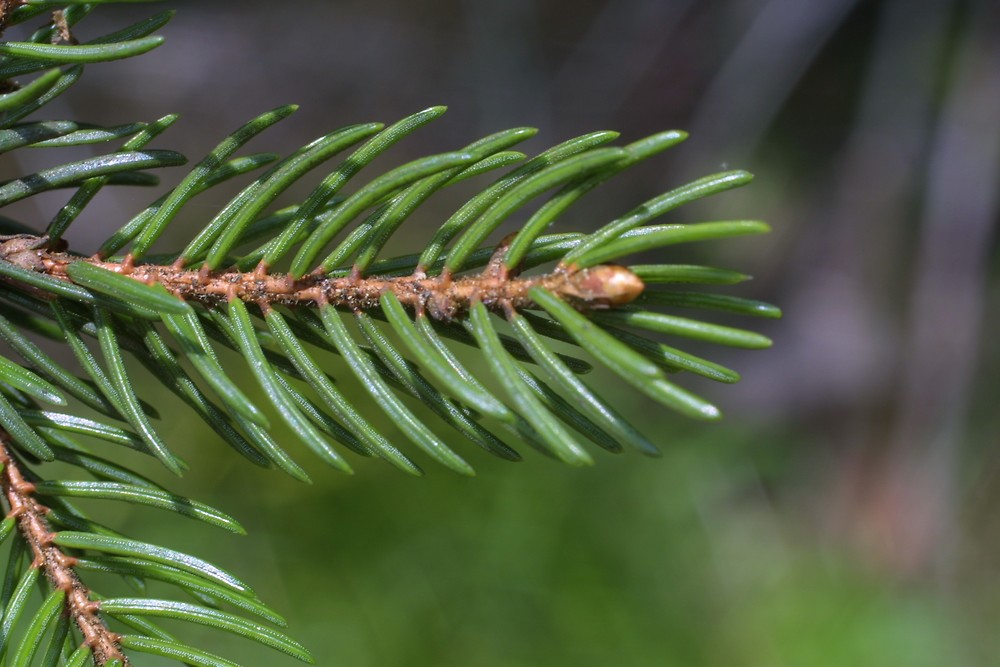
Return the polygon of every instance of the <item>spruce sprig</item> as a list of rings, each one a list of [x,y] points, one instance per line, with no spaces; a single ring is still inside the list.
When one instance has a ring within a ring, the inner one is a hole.
[[[741,282],[747,276],[720,268],[679,264],[619,264],[662,247],[767,232],[765,223],[744,220],[655,224],[659,217],[681,205],[748,183],[751,175],[739,170],[711,175],[652,198],[593,232],[548,233],[551,226],[606,180],[685,140],[684,132],[669,131],[615,148],[616,132],[598,132],[571,139],[530,158],[513,148],[536,134],[532,128],[516,128],[370,176],[363,172],[372,161],[445,112],[436,106],[390,124],[360,123],[331,131],[284,157],[267,153],[237,155],[254,137],[296,112],[288,105],[251,119],[208,152],[176,185],[122,225],[89,257],[68,248],[63,235],[97,193],[108,185],[154,186],[152,170],[186,163],[177,152],[147,147],[178,119],[171,114],[156,121],[104,127],[67,120],[33,119],[77,82],[85,65],[147,53],[163,41],[154,34],[173,15],[167,11],[93,40],[77,41],[78,23],[105,1],[0,0],[0,31],[40,18],[43,24],[21,41],[0,41],[0,152],[89,144],[110,146],[108,152],[0,183],[0,206],[61,188],[72,192],[45,227],[0,218],[0,333],[11,355],[0,360],[0,487],[9,514],[0,524],[0,542],[11,542],[0,588],[0,665],[128,665],[128,653],[153,653],[195,665],[233,665],[191,646],[156,625],[158,616],[209,625],[311,662],[309,652],[269,624],[285,625],[237,576],[194,556],[124,536],[75,508],[73,498],[113,500],[170,511],[235,532],[241,526],[219,510],[177,495],[113,459],[116,445],[148,454],[179,475],[188,466],[157,431],[157,411],[145,402],[125,357],[135,358],[246,460],[308,480],[291,447],[268,434],[277,419],[286,423],[305,447],[345,473],[359,457],[378,458],[409,474],[422,475],[422,459],[432,459],[462,475],[475,474],[460,450],[468,442],[506,460],[519,460],[513,442],[573,465],[591,464],[593,445],[615,453],[627,446],[653,456],[658,448],[584,379],[593,363],[618,376],[641,394],[695,419],[718,419],[718,409],[669,377],[683,370],[726,383],[738,380],[736,372],[664,343],[657,334],[743,348],[766,348],[771,342],[759,334],[692,318],[689,309],[777,318],[779,310],[761,302],[692,289]],[[386,241],[436,192],[469,178],[493,178],[438,227],[418,254],[384,257]],[[177,252],[153,254],[156,243],[194,197],[220,183],[248,174],[253,179]],[[326,370],[332,356],[341,356],[350,375],[409,442],[391,442]],[[136,597],[101,598],[84,583],[91,572],[118,574],[140,591]],[[196,602],[152,599],[144,594],[145,579],[169,582]],[[273,204],[289,187],[307,178],[318,182],[301,203],[275,211]],[[39,336],[64,343],[78,362],[75,370],[58,363],[35,343]],[[456,344],[481,349],[490,378],[473,371],[455,353]],[[236,369],[249,371],[265,397],[262,405],[231,376]],[[506,220],[531,210],[517,232],[497,242],[488,242]],[[83,479],[51,479],[46,463],[59,461],[79,471]],[[220,349],[237,350],[245,368],[221,362]],[[425,405],[433,418],[409,408],[407,396]],[[44,591],[40,607],[28,602],[35,588]],[[98,419],[73,414],[82,406],[97,412]],[[576,346],[572,354],[557,352],[555,342]]]

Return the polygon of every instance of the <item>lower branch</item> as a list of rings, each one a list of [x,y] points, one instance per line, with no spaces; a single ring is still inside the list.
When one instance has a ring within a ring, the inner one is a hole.
[[[10,509],[10,515],[16,518],[20,534],[30,547],[33,555],[32,567],[40,568],[53,587],[66,592],[66,612],[82,633],[85,644],[91,648],[95,664],[99,667],[115,659],[127,667],[130,663],[117,644],[118,636],[107,627],[98,612],[100,603],[90,600],[90,591],[81,581],[73,569],[76,559],[66,555],[53,542],[53,534],[45,518],[48,510],[34,498],[34,485],[25,479],[9,448],[10,436],[0,431],[0,489]]]

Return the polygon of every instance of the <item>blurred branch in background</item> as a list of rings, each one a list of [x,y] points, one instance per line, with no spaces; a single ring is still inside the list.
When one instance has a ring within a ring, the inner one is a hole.
[[[1000,13],[995,2],[980,0],[971,5],[954,45],[948,82],[928,158],[919,242],[912,273],[913,285],[902,338],[901,379],[897,416],[890,438],[889,477],[882,486],[881,505],[888,521],[887,553],[903,570],[936,566],[943,574],[952,570],[956,545],[960,541],[958,504],[964,495],[958,481],[968,430],[967,424],[983,334],[980,327],[988,293],[986,280],[998,215],[1000,174]]]
[[[812,424],[819,439],[833,446],[827,476],[833,495],[820,494],[818,511],[832,520],[833,537],[854,543],[869,563],[898,577],[947,573],[963,537],[958,529],[962,491],[959,487],[973,380],[976,375],[982,312],[988,293],[986,278],[996,224],[997,152],[1000,148],[996,93],[998,28],[996,3],[961,3],[948,0],[887,1],[858,8],[871,12],[877,25],[869,42],[858,38],[858,26],[841,28],[855,6],[852,2],[798,3],[765,2],[695,108],[691,127],[721,154],[750,154],[776,136],[775,117],[795,123],[797,118],[785,108],[787,99],[815,87],[837,85],[806,74],[828,50],[845,54],[844,40],[863,58],[864,83],[857,86],[856,109],[832,155],[814,150],[810,200],[797,211],[789,254],[792,269],[782,277],[789,333],[778,354],[786,357],[771,381],[786,408],[771,404],[769,411]],[[811,108],[820,125],[839,122],[825,109]]]
[[[544,42],[537,4],[531,0],[508,0],[504,2],[482,2],[478,0],[463,0],[461,13],[465,29],[464,51],[466,55],[457,64],[462,79],[483,82],[471,88],[470,97],[475,106],[480,131],[490,132],[503,125],[506,110],[530,100],[530,106],[539,116],[531,122],[544,126],[551,125],[552,116],[550,71],[545,67],[540,47]]]
[[[824,429],[836,449],[832,498],[824,497],[836,537],[865,542],[868,557],[890,568],[900,565],[901,553],[890,563],[884,538],[892,528],[882,516],[876,522],[873,497],[886,483],[886,419],[893,403],[894,377],[901,362],[899,338],[906,335],[900,319],[911,265],[910,254],[916,227],[912,221],[925,175],[923,156],[928,152],[942,79],[954,4],[949,0],[891,0],[881,4],[854,115],[844,144],[830,162],[830,187],[818,188],[814,205],[819,219],[802,231],[811,238],[794,263],[799,280],[793,288],[795,326],[804,330],[798,341],[798,380],[789,384],[808,395],[807,383],[821,387],[817,399],[835,406]],[[917,559],[926,564],[926,554]]]
[[[768,131],[777,115],[801,78],[859,0],[816,0],[805,3],[798,0],[768,0],[761,4],[725,61],[711,79],[707,89],[694,109],[690,129],[693,135],[702,137],[706,143],[705,154],[725,154],[739,160],[751,153]]]
[[[597,123],[613,124],[612,119],[619,116],[653,71],[660,66],[664,48],[671,40],[676,39],[681,22],[688,14],[694,4],[692,0],[676,0],[669,2],[650,2],[646,0],[626,0],[622,2],[607,2],[598,10],[567,55],[563,63],[557,66],[552,84],[552,94],[561,99],[584,99],[590,119]]]

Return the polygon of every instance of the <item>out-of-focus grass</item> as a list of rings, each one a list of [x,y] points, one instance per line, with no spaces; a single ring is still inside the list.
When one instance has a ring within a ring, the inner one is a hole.
[[[801,436],[743,423],[694,428],[652,409],[645,425],[665,446],[663,459],[600,455],[594,469],[570,469],[529,453],[520,465],[474,457],[480,476],[468,480],[431,466],[425,479],[412,479],[377,463],[360,463],[353,478],[328,471],[302,453],[316,484],[301,485],[273,471],[261,471],[239,461],[187,421],[172,425],[171,439],[199,444],[185,448],[200,460],[182,483],[189,493],[236,515],[251,533],[243,539],[207,530],[181,531],[176,520],[150,521],[149,511],[126,517],[122,525],[136,537],[189,550],[232,569],[289,619],[291,634],[310,647],[320,665],[538,666],[859,666],[977,664],[974,632],[963,625],[962,616],[931,588],[895,583],[863,570],[843,548],[817,542],[816,531],[803,529],[790,449],[810,446]],[[199,645],[253,665],[294,663],[251,644],[193,627],[175,627]],[[151,658],[136,664],[166,665]]]

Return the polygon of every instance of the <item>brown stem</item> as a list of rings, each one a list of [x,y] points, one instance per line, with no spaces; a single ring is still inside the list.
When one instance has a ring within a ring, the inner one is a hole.
[[[528,291],[537,286],[546,288],[583,310],[608,308],[631,302],[644,290],[644,283],[628,269],[613,265],[603,265],[579,270],[559,268],[543,275],[524,277],[508,275],[492,261],[480,274],[456,277],[446,276],[427,277],[420,274],[401,277],[361,276],[355,273],[345,277],[331,277],[316,271],[296,280],[286,275],[268,274],[259,267],[251,272],[194,270],[175,265],[135,264],[128,257],[120,263],[93,258],[86,259],[47,249],[44,237],[25,236],[9,237],[0,246],[0,260],[70,282],[67,269],[72,262],[84,261],[149,284],[160,284],[182,299],[202,302],[210,306],[223,304],[230,298],[237,298],[248,303],[310,306],[325,303],[338,307],[364,311],[376,308],[383,293],[391,292],[408,308],[446,321],[465,312],[474,301],[480,300],[488,307],[499,311],[506,302],[519,309],[534,307]]]
[[[56,10],[52,12],[52,21],[55,29],[52,35],[52,43],[57,44],[60,42],[75,45],[79,44],[78,40],[73,36],[70,26],[66,18],[64,10]]]
[[[32,567],[40,568],[53,587],[66,593],[65,611],[81,631],[85,644],[91,648],[95,665],[99,667],[116,658],[126,666],[130,664],[118,645],[118,636],[107,627],[98,612],[100,603],[90,599],[90,591],[81,581],[73,569],[76,559],[63,553],[53,541],[54,535],[45,519],[48,509],[37,501],[33,494],[36,487],[25,479],[9,448],[10,435],[0,430],[0,489],[10,509],[9,515],[16,518],[20,534],[30,547],[33,555]]]
[[[18,7],[23,4],[23,0],[0,0],[0,36],[2,36],[3,32],[6,27],[11,13]]]

